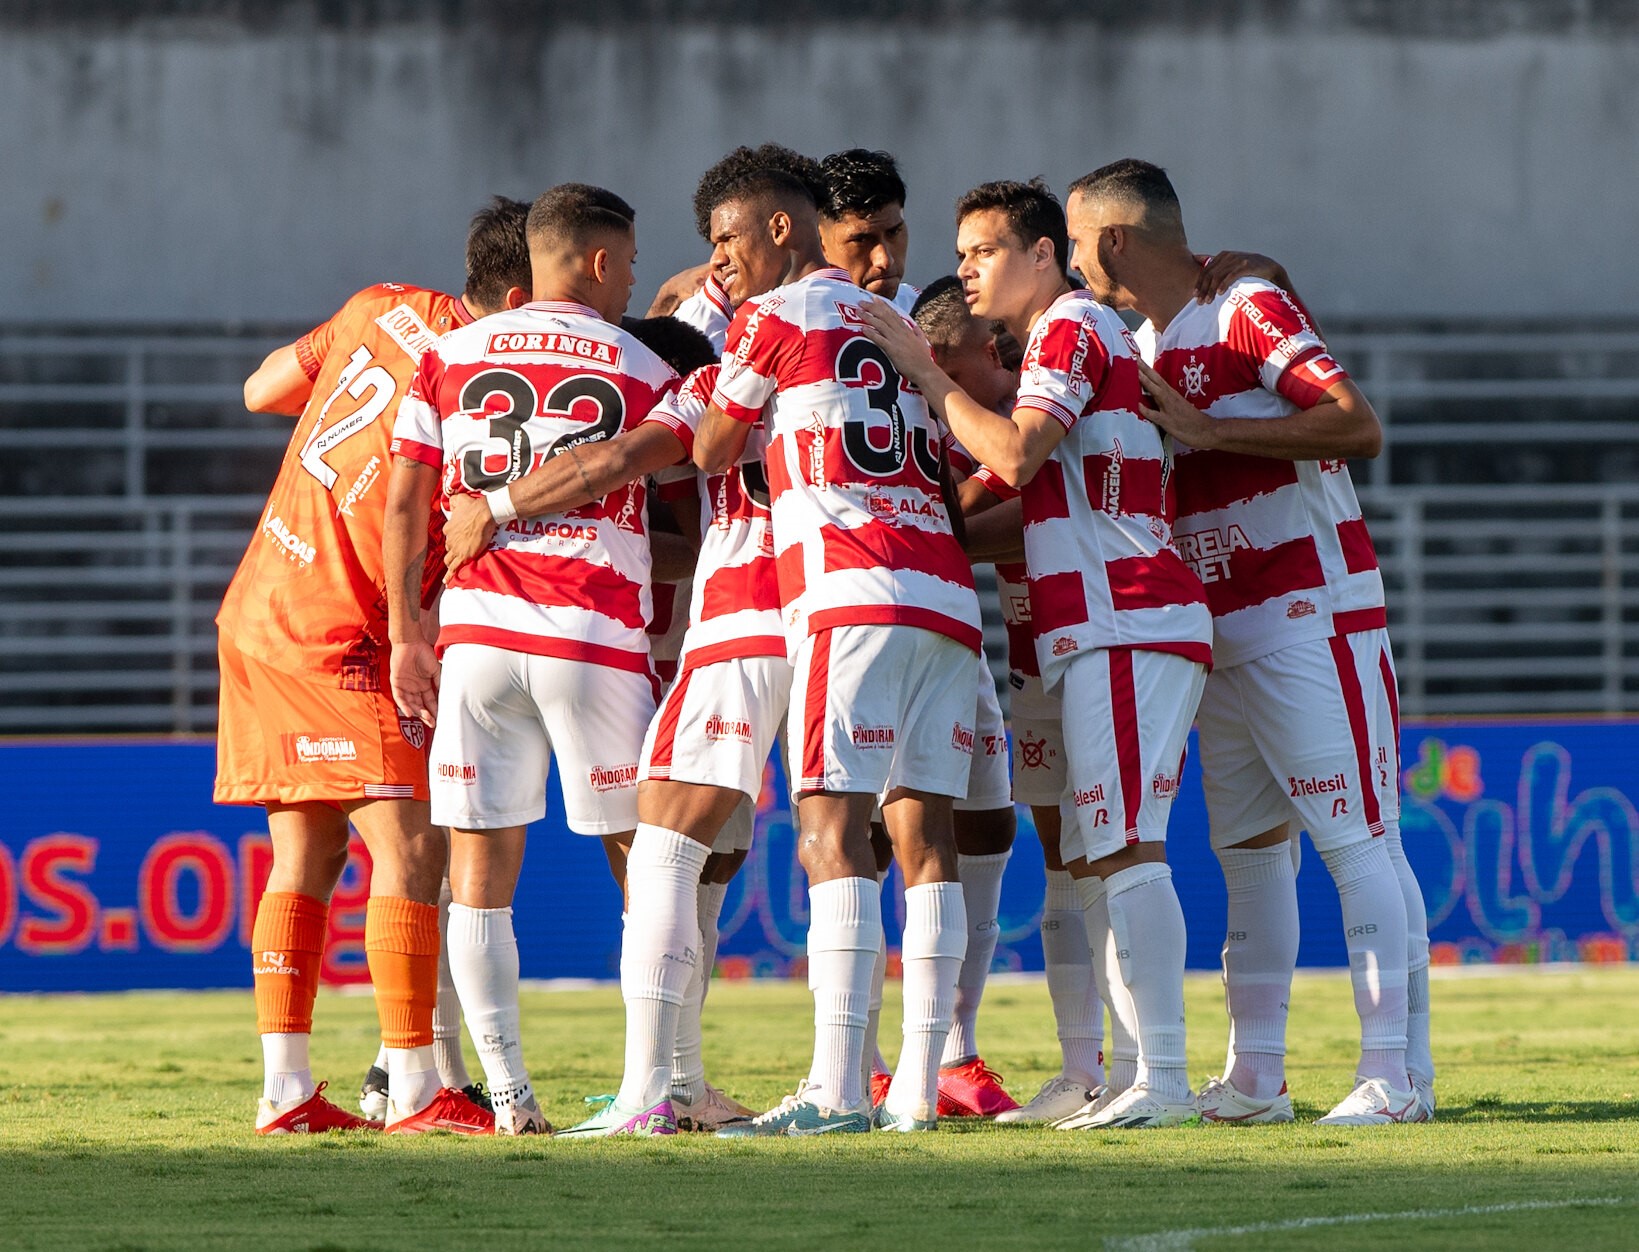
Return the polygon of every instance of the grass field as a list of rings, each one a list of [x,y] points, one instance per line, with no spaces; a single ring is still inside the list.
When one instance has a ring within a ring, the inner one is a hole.
[[[369,1134],[259,1140],[250,1132],[260,1069],[249,992],[0,998],[0,1247],[378,1249],[455,1246],[647,1246],[1224,1248],[1631,1248],[1639,1246],[1639,971],[1629,967],[1435,980],[1440,1119],[1435,1125],[1344,1130],[1306,1124],[1346,1092],[1353,1053],[1350,995],[1344,974],[1301,976],[1294,994],[1291,1078],[1300,1120],[1295,1126],[1068,1133],[946,1122],[939,1133],[730,1143],[701,1136],[639,1141],[393,1139]],[[707,1011],[707,1054],[716,1081],[754,1106],[770,1105],[804,1072],[810,1053],[809,1000],[802,984],[716,984]],[[621,1052],[621,1004],[613,988],[525,993],[525,1042],[549,1116],[559,1125],[579,1119],[582,1095],[614,1089]],[[1023,1098],[1057,1067],[1046,993],[1039,982],[993,985],[980,1024],[986,1056]],[[319,1007],[314,1066],[348,1105],[375,1048],[373,1004],[367,997],[323,996]],[[1221,1069],[1223,1019],[1216,981],[1190,980],[1191,1078]]]

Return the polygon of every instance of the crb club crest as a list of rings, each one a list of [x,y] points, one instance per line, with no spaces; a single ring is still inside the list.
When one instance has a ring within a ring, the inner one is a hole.
[[[1204,396],[1206,383],[1210,381],[1210,376],[1206,373],[1204,363],[1198,363],[1192,353],[1189,365],[1184,366],[1181,371],[1181,383],[1185,397]]]
[[[399,722],[402,737],[412,747],[418,750],[423,749],[426,743],[427,728],[419,719],[400,717]]]

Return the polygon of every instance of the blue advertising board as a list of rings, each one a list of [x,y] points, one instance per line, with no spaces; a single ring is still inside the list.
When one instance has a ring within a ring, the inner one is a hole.
[[[272,860],[261,810],[215,806],[210,799],[215,747],[208,742],[104,740],[0,743],[10,802],[0,827],[0,992],[249,985],[249,927]],[[1635,807],[1639,720],[1408,722],[1402,732],[1403,840],[1428,902],[1434,962],[1639,961],[1639,819]],[[597,842],[568,833],[555,787],[549,787],[548,817],[533,828],[515,913],[523,975],[528,978],[615,978],[618,968],[620,900]],[[757,843],[725,902],[718,970],[723,977],[788,976],[801,973],[807,925],[805,889],[782,779],[773,765],[759,806]],[[1187,921],[1191,968],[1216,968],[1224,925],[1224,885],[1210,850],[1198,776],[1190,770],[1174,810],[1169,854]],[[1039,919],[1045,878],[1027,810],[1020,810],[1019,839],[1003,885],[997,969],[1040,970]],[[364,981],[363,932],[369,861],[356,839],[353,859],[333,902],[324,978],[332,984]],[[1335,967],[1346,964],[1336,892],[1312,851],[1299,874],[1304,966]],[[896,948],[904,901],[896,874],[884,908],[891,948]]]

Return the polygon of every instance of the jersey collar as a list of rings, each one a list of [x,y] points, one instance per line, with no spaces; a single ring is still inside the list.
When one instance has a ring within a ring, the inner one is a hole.
[[[590,307],[575,301],[561,300],[541,300],[527,303],[522,308],[535,311],[559,314],[571,314],[585,316],[601,321],[605,320],[602,315]]]

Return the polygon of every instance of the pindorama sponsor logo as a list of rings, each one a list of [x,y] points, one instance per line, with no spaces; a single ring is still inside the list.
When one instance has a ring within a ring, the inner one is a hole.
[[[974,748],[974,728],[966,727],[957,722],[953,726],[953,731],[951,739],[951,746],[957,750],[967,755],[972,755]]]
[[[1077,650],[1079,646],[1074,638],[1069,636],[1060,636],[1052,643],[1051,652],[1053,656],[1062,656]]]
[[[638,768],[637,762],[609,767],[598,765],[591,768],[588,774],[589,783],[594,790],[599,792],[636,787]]]
[[[379,481],[381,469],[381,458],[373,454],[349,488],[338,508],[338,514],[351,516],[355,504]]]
[[[1349,789],[1345,774],[1341,772],[1328,777],[1302,777],[1288,776],[1289,795],[1292,798],[1345,792]]]
[[[1171,799],[1176,796],[1180,783],[1180,777],[1175,774],[1170,775],[1159,771],[1153,776],[1151,786],[1153,796],[1159,799]]]
[[[622,349],[617,345],[600,340],[572,334],[549,332],[503,332],[492,334],[489,338],[486,355],[526,354],[563,356],[595,363],[613,370],[618,369],[622,358]]]
[[[311,564],[316,557],[316,547],[294,533],[280,516],[276,516],[270,507],[261,530],[291,557],[303,565]]]
[[[437,762],[432,767],[433,776],[437,781],[469,786],[476,784],[478,771],[476,765],[470,762]]]
[[[853,724],[851,734],[852,742],[855,747],[872,749],[893,747],[895,740],[895,728],[891,726],[866,726],[859,724]]]
[[[1231,559],[1234,552],[1249,549],[1253,546],[1239,525],[1232,524],[1225,527],[1204,528],[1193,533],[1174,535],[1174,541],[1180,556],[1203,584],[1229,580],[1232,574]]]
[[[751,742],[752,734],[751,723],[747,720],[726,718],[714,714],[705,721],[704,732],[707,739],[713,741],[732,739],[747,743]]]
[[[427,740],[427,729],[424,723],[417,718],[409,718],[400,716],[398,722],[402,738],[414,748],[419,750],[425,747]]]
[[[1289,602],[1286,609],[1286,617],[1290,620],[1296,620],[1315,615],[1318,611],[1316,605],[1309,599],[1296,599]]]
[[[284,736],[289,746],[291,758],[298,764],[312,764],[357,761],[359,752],[353,739],[340,736],[314,736],[304,733],[297,734]]]

